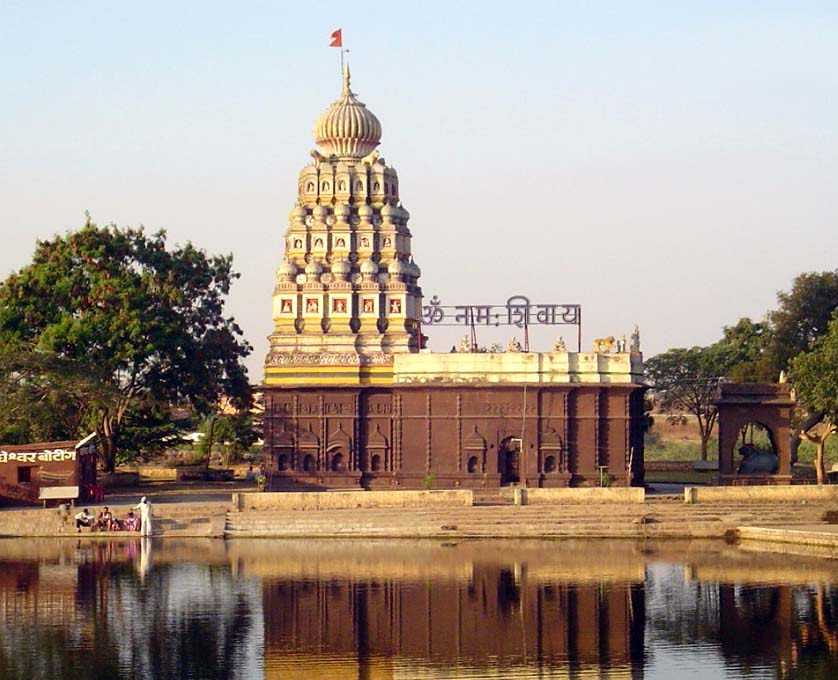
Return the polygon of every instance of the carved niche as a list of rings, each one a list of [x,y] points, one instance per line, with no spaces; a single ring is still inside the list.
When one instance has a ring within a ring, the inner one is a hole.
[[[540,448],[541,458],[541,473],[548,474],[564,471],[566,467],[564,457],[564,447],[561,435],[557,432],[555,428],[550,427],[542,432]]]
[[[463,446],[463,457],[465,460],[465,469],[468,473],[473,474],[481,473],[485,472],[486,460],[487,440],[478,432],[476,424],[471,434],[465,439]]]

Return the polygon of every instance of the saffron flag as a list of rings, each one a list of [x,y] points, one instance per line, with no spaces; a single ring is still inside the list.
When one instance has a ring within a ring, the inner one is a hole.
[[[331,35],[331,41],[329,45],[331,47],[342,47],[342,29],[336,29]]]

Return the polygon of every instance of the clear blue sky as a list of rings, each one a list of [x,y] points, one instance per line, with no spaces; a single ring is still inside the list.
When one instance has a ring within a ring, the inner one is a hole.
[[[37,239],[80,225],[87,209],[99,221],[167,228],[173,241],[190,240],[212,252],[232,252],[242,275],[230,304],[257,350],[250,364],[257,380],[270,326],[270,297],[288,211],[293,206],[297,172],[308,161],[313,120],[339,93],[337,50],[326,47],[331,30],[342,26],[353,69],[353,88],[383,122],[382,155],[398,169],[426,297],[437,294],[448,304],[502,302],[513,292],[540,301],[572,301],[584,304],[586,348],[593,337],[626,333],[639,322],[647,355],[671,346],[710,342],[742,315],[761,316],[798,272],[838,267],[838,4],[833,2],[393,3],[111,3],[0,1],[0,231],[0,276],[25,265]],[[444,351],[454,342],[453,333],[434,333],[431,346]],[[544,349],[553,339],[543,335],[537,340]]]

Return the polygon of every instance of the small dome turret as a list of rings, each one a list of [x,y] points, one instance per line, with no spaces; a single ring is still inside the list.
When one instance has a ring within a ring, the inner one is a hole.
[[[295,264],[285,259],[280,265],[277,272],[279,276],[285,278],[289,279],[293,277],[297,274],[297,268]]]
[[[379,144],[382,131],[378,118],[361,103],[350,89],[350,74],[348,64],[344,68],[342,94],[317,121],[314,128],[315,141],[323,154],[345,158],[362,158],[372,152]]]
[[[319,280],[320,275],[323,271],[321,264],[317,260],[313,259],[306,265],[305,270],[304,270],[308,281],[315,281]]]
[[[398,259],[396,259],[387,265],[388,274],[402,276],[409,273],[409,265],[405,263]]]
[[[345,280],[351,272],[351,265],[347,259],[343,258],[339,258],[332,263],[331,271],[338,279]]]
[[[360,270],[363,275],[368,275],[373,276],[377,274],[379,270],[378,266],[372,259],[368,258],[361,262]]]

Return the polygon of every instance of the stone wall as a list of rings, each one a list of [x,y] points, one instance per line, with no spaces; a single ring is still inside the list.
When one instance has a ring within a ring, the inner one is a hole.
[[[643,387],[636,384],[527,385],[506,384],[463,385],[459,384],[417,384],[388,387],[309,387],[265,389],[264,450],[272,489],[313,490],[332,488],[493,488],[516,483],[532,487],[600,486],[605,476],[611,486],[641,485],[643,481]]]
[[[233,508],[238,511],[257,510],[309,510],[332,509],[383,508],[417,508],[469,506],[473,505],[473,494],[471,490],[414,491],[402,490],[400,491],[365,491],[303,492],[271,492],[233,493]]]
[[[592,487],[588,488],[508,488],[501,490],[501,496],[512,499],[516,505],[554,505],[600,503],[645,503],[645,489],[641,487],[624,487],[602,488]]]
[[[725,502],[768,502],[787,501],[791,502],[810,501],[838,501],[838,485],[819,486],[815,485],[770,485],[764,486],[695,487],[687,487],[684,491],[685,503]]]

